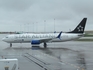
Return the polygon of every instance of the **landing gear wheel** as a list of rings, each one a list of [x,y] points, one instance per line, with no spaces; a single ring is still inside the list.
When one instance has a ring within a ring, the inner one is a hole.
[[[12,43],[10,43],[10,47],[12,47]]]
[[[44,42],[44,48],[48,47],[47,46],[46,42],[45,44]]]

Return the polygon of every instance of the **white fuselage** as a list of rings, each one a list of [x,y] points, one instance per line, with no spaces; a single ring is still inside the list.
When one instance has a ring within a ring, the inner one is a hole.
[[[59,42],[68,41],[72,40],[77,39],[83,36],[83,34],[79,34],[67,33],[62,33],[59,40],[59,38],[56,38],[56,36],[60,33],[50,33],[48,34],[15,34],[9,35],[3,38],[2,40],[8,43],[31,43],[32,40],[39,40],[44,39],[53,38],[49,41],[47,42]]]

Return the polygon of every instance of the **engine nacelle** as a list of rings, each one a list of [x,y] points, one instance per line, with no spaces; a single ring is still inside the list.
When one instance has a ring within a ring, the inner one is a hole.
[[[40,44],[40,41],[38,40],[33,40],[32,39],[31,44]]]

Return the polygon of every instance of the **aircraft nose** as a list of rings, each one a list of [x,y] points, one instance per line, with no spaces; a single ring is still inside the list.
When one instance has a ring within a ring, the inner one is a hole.
[[[2,38],[2,41],[5,41],[5,38]]]

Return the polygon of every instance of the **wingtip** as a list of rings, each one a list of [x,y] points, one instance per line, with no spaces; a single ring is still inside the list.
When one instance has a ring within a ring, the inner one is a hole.
[[[87,20],[87,17],[83,18],[86,20]]]
[[[57,38],[61,38],[60,37],[62,33],[62,30],[57,37]]]

